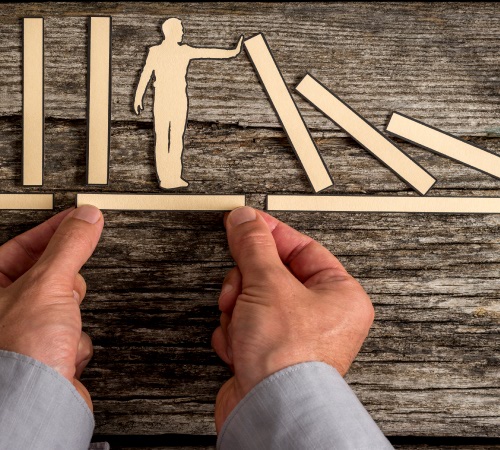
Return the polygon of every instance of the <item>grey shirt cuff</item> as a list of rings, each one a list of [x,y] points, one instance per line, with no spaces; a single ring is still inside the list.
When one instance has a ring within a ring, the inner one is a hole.
[[[0,349],[0,449],[18,450],[87,450],[94,430],[94,419],[91,411],[81,396],[72,384],[53,369],[38,361],[26,356]]]
[[[251,390],[232,412],[226,420],[220,433],[217,444],[218,450],[283,449],[306,449],[379,450],[394,449],[347,384],[337,371],[327,364],[319,362],[307,362],[288,367],[272,375],[261,382]]]

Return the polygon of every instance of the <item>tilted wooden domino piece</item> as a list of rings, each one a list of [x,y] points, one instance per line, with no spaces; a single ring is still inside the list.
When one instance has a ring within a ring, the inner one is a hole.
[[[500,178],[500,157],[490,151],[462,140],[445,132],[417,120],[404,115],[398,112],[394,112],[386,128],[388,132],[403,139],[429,150],[435,153],[449,158],[481,171],[497,178]]]
[[[291,144],[309,179],[315,192],[325,189],[334,183],[321,157],[309,131],[285,83],[281,73],[273,57],[267,42],[261,33],[244,41],[245,48],[250,59],[277,115]]]
[[[424,196],[436,181],[432,176],[371,124],[313,77],[307,74],[296,88],[301,95],[320,111],[350,135],[362,146],[371,153],[398,176]]]

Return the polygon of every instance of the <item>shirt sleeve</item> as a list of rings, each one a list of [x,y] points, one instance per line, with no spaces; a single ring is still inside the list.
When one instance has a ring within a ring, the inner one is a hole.
[[[94,430],[94,417],[86,403],[72,384],[53,369],[38,361],[26,356],[0,349],[0,449],[18,450],[87,450]]]
[[[393,448],[356,396],[338,372],[329,365],[319,362],[307,362],[288,367],[272,375],[261,382],[248,393],[227,418],[220,433],[217,443],[217,450],[285,449],[350,450],[386,450]]]

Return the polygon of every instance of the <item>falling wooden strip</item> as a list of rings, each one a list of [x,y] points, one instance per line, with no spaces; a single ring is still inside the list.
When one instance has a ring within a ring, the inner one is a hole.
[[[342,212],[381,212],[404,213],[476,213],[481,214],[500,213],[500,197],[421,197],[399,196],[328,196],[324,195],[318,196],[296,195],[267,195],[267,209],[271,211],[319,211]]]
[[[44,136],[44,23],[43,18],[23,18],[23,156],[22,181],[24,186],[41,186],[43,182]]]
[[[394,112],[385,130],[392,134],[438,154],[457,161],[500,179],[500,157],[493,153],[478,146],[469,143],[431,126],[397,112]]]
[[[268,45],[263,35],[259,34],[243,42],[244,43],[246,51],[278,117],[289,139],[290,143],[303,167],[314,190],[318,192],[332,185],[333,181],[305,123],[289,91]]]
[[[362,146],[377,158],[398,176],[424,196],[436,181],[430,174],[386,137],[376,128],[308,73],[296,88],[301,95],[320,111],[350,135]]]
[[[109,178],[109,156],[110,122],[111,70],[111,17],[91,17],[89,27],[88,91],[88,122],[87,159],[87,184],[94,185],[107,185]]]
[[[53,194],[13,194],[9,193],[7,194],[0,194],[0,210],[53,210]]]
[[[229,211],[241,206],[245,206],[245,195],[191,195],[151,194],[77,194],[77,206],[88,205],[92,205],[104,210],[130,210],[145,211],[149,210],[182,211]]]

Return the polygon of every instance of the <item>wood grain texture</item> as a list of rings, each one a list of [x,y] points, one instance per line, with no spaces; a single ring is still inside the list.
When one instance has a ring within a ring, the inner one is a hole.
[[[46,29],[46,127],[44,192],[54,192],[57,211],[75,203],[75,192],[115,192],[160,193],[155,176],[150,92],[146,97],[144,118],[132,113],[133,94],[147,46],[158,42],[160,20],[173,15],[185,21],[187,43],[226,46],[240,35],[264,32],[289,86],[295,85],[308,70],[381,129],[394,108],[500,154],[498,60],[500,37],[499,9],[496,4],[273,4],[164,4],[134,3],[48,4],[13,4],[0,8],[0,192],[41,192],[21,185],[22,126],[21,107],[21,16],[44,15]],[[279,218],[320,241],[334,253],[370,294],[376,308],[376,324],[346,379],[386,434],[393,436],[498,436],[500,379],[498,352],[500,247],[498,215],[359,214],[310,212],[275,214]],[[106,225],[99,248],[83,270],[89,289],[83,307],[84,328],[94,340],[96,354],[84,377],[94,400],[98,434],[213,434],[213,404],[217,390],[230,374],[210,348],[210,336],[218,321],[217,297],[224,275],[232,266],[222,224],[222,213],[138,212],[105,212]],[[191,183],[185,194],[247,194],[248,205],[263,207],[266,194],[313,194],[312,190],[244,54],[233,62],[193,62],[189,75],[190,113],[186,134],[185,177]],[[113,65],[110,185],[103,188],[85,188],[85,135],[86,17],[92,14],[113,16]],[[391,172],[294,94],[336,184],[325,192],[335,194],[416,195]],[[500,182],[489,176],[396,139],[396,142],[439,181],[428,195],[500,196]],[[0,241],[5,241],[50,216],[49,212],[2,211]]]
[[[487,445],[485,446],[481,445],[451,446],[438,446],[416,445],[396,445],[393,447],[397,450],[471,450],[496,450],[500,449],[500,446],[494,445]],[[180,446],[157,447],[121,447],[117,448],[113,445],[113,450],[136,450],[194,450],[198,449],[215,450],[216,446],[186,446],[178,447]]]

